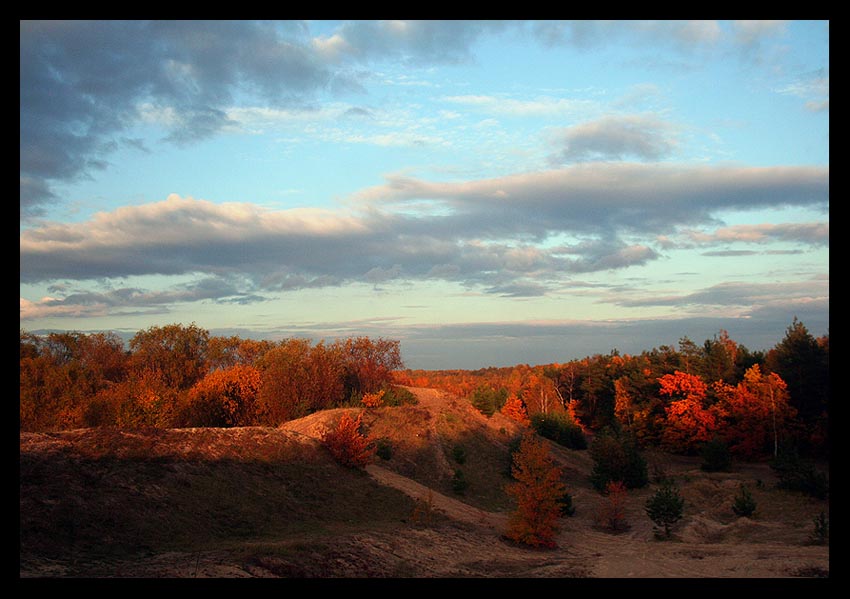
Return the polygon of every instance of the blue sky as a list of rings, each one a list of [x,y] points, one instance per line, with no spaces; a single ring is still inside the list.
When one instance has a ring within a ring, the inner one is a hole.
[[[829,333],[829,25],[827,21],[313,21],[303,22],[25,21],[21,22],[20,321],[25,330],[115,331],[125,336],[155,325],[193,322],[217,334],[259,338],[377,336],[400,339],[403,358],[411,368],[459,368],[559,362],[613,350],[631,354],[688,338],[700,344],[723,329],[749,349],[770,349],[796,316],[816,335]]]

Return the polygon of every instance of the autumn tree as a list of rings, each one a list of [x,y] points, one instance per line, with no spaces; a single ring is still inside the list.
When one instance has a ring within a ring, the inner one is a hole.
[[[626,518],[625,509],[625,503],[628,495],[628,491],[624,483],[620,481],[610,481],[606,486],[604,493],[597,510],[596,517],[596,521],[599,526],[607,530],[614,532],[620,532],[628,529],[629,525]]]
[[[666,407],[666,421],[662,439],[662,446],[669,451],[685,453],[694,453],[700,445],[709,441],[714,437],[718,428],[718,422],[714,411],[705,406],[708,385],[698,376],[677,371],[672,374],[665,375],[659,379],[660,394],[674,400]]]
[[[398,341],[380,338],[374,339],[367,337],[354,337],[340,342],[340,348],[346,360],[346,385],[351,392],[360,394],[375,392],[392,382],[393,372],[403,367]]]
[[[326,431],[322,437],[322,441],[336,461],[344,466],[354,468],[363,468],[370,463],[376,451],[376,446],[360,431],[362,414],[358,414],[355,419],[347,412],[342,415],[335,428]]]
[[[567,489],[562,481],[562,470],[554,464],[546,445],[531,434],[526,434],[521,440],[519,450],[513,454],[512,474],[515,481],[506,487],[507,493],[516,500],[517,508],[510,516],[506,536],[516,542],[537,547],[556,548],[556,537],[561,509],[561,501]]]
[[[208,371],[207,353],[209,332],[193,324],[189,325],[173,324],[159,327],[155,326],[143,331],[139,331],[128,343],[131,351],[130,364],[131,369],[138,373],[144,370],[154,371],[164,384],[175,390],[187,390],[204,377]]]
[[[189,392],[183,416],[186,426],[204,426],[221,427],[244,426],[252,423],[254,415],[254,404],[259,390],[261,377],[259,371],[252,366],[238,364],[227,368],[214,370],[194,385]]]
[[[500,411],[503,415],[525,426],[529,426],[531,424],[524,403],[521,398],[516,395],[513,395],[509,397]]]
[[[770,454],[777,455],[780,439],[787,437],[789,433],[789,426],[796,412],[790,405],[785,382],[775,373],[764,374],[758,365],[754,365],[744,374],[744,380],[735,387],[718,382],[714,384],[718,399],[717,410],[723,419],[725,439],[734,454],[747,459],[751,459]]]

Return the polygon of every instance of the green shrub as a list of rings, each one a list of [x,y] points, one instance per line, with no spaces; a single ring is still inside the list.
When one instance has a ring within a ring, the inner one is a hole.
[[[415,405],[419,403],[414,393],[413,393],[408,389],[396,386],[389,386],[384,388],[384,394],[382,398],[383,405],[392,407],[396,407],[404,405]]]
[[[728,447],[722,440],[716,438],[703,445],[700,452],[702,459],[701,470],[708,472],[715,472],[728,471],[731,467],[732,457]]]
[[[464,494],[468,486],[468,483],[464,476],[463,471],[459,469],[455,469],[454,474],[451,481],[452,489],[455,494],[462,495]]]
[[[461,445],[454,445],[452,452],[452,456],[455,462],[461,465],[465,463],[466,459],[465,448]]]
[[[486,416],[490,417],[497,411],[503,407],[507,399],[508,393],[507,389],[503,388],[497,391],[487,386],[480,386],[470,395],[470,400],[473,406]]]
[[[816,544],[828,544],[829,540],[829,517],[823,512],[821,512],[814,520],[814,531],[811,537],[812,542]]]
[[[532,427],[538,434],[563,446],[573,449],[587,449],[587,444],[586,438],[580,426],[573,422],[567,413],[557,412],[545,414],[539,412],[532,415],[531,420]]]
[[[392,443],[390,439],[386,438],[379,438],[376,443],[376,455],[382,459],[386,461],[392,459],[393,450]]]
[[[640,488],[648,485],[648,469],[646,461],[640,453],[633,439],[624,433],[610,432],[603,432],[598,435],[590,445],[590,453],[595,462],[590,478],[591,483],[600,493],[604,492],[610,482],[620,481],[629,489]]]
[[[648,499],[645,505],[645,511],[655,525],[654,529],[657,538],[662,538],[661,532],[663,528],[663,538],[669,538],[672,526],[682,518],[684,507],[684,500],[674,483],[668,481],[660,487],[652,497]]]
[[[560,511],[560,515],[563,517],[572,517],[575,513],[575,508],[573,504],[573,499],[570,493],[565,492],[563,496],[559,499]]]
[[[756,511],[756,503],[746,486],[742,484],[740,486],[740,494],[736,496],[732,506],[732,509],[735,514],[740,517],[749,517]]]
[[[801,492],[819,499],[827,499],[829,492],[829,483],[827,475],[817,469],[812,465],[801,458],[795,449],[786,449],[779,454],[776,459],[771,462],[771,467],[779,478],[778,487],[783,489]]]

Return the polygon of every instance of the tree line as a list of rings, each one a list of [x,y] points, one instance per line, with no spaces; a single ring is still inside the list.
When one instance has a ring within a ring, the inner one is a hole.
[[[792,445],[808,455],[827,457],[829,444],[829,335],[817,338],[795,317],[781,341],[768,351],[752,351],[731,339],[724,329],[700,346],[684,336],[676,347],[662,346],[634,355],[622,355],[616,350],[565,363],[472,370],[405,370],[395,375],[401,384],[439,388],[468,399],[487,416],[498,410],[521,421],[536,423],[568,418],[589,433],[617,429],[643,447],[654,446],[676,453],[695,454],[708,442],[717,439],[728,445],[733,454],[744,460],[776,455],[781,445]]]
[[[135,427],[272,426],[324,409],[359,403],[363,395],[390,389],[393,372],[403,367],[398,341],[380,338],[354,337],[329,343],[293,338],[277,341],[243,339],[237,336],[214,336],[194,324],[157,326],[136,333],[126,345],[115,333],[62,332],[41,336],[20,330],[20,430],[40,431],[102,426]]]

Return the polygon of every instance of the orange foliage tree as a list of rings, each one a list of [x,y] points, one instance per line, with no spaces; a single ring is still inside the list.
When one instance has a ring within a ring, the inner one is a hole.
[[[716,435],[719,425],[714,411],[705,405],[708,386],[699,376],[677,371],[659,378],[660,394],[675,399],[666,408],[666,421],[662,436],[662,445],[665,449],[675,452],[693,453],[702,444],[709,441]]]
[[[745,372],[744,380],[735,387],[719,382],[715,384],[715,391],[719,398],[717,409],[725,423],[725,437],[731,451],[735,454],[746,459],[751,459],[772,453],[775,457],[778,452],[779,438],[786,435],[796,412],[789,402],[787,386],[781,377],[775,373],[765,374],[756,363]]]
[[[626,486],[622,481],[610,481],[605,488],[604,497],[598,507],[596,517],[596,521],[599,526],[607,530],[618,532],[625,530],[629,527],[625,513],[625,504],[628,493]]]
[[[357,418],[352,418],[350,414],[344,413],[335,428],[326,431],[322,437],[322,441],[337,462],[347,467],[358,468],[363,468],[373,459],[376,449],[368,437],[360,432],[362,414],[358,414]]]
[[[510,516],[506,536],[514,541],[532,546],[552,548],[556,546],[555,538],[558,531],[558,521],[561,509],[560,501],[567,491],[562,479],[562,470],[554,464],[546,445],[532,434],[527,434],[522,438],[518,452],[514,454],[512,472],[515,482],[507,485],[506,492],[516,500],[517,508]]]
[[[525,426],[530,426],[531,422],[529,418],[524,404],[521,398],[516,395],[511,395],[499,412],[507,417]]]
[[[185,412],[186,426],[205,426],[228,427],[249,425],[252,421],[254,410],[254,404],[260,385],[260,372],[252,366],[236,365],[229,368],[212,371],[192,387],[188,394]]]

